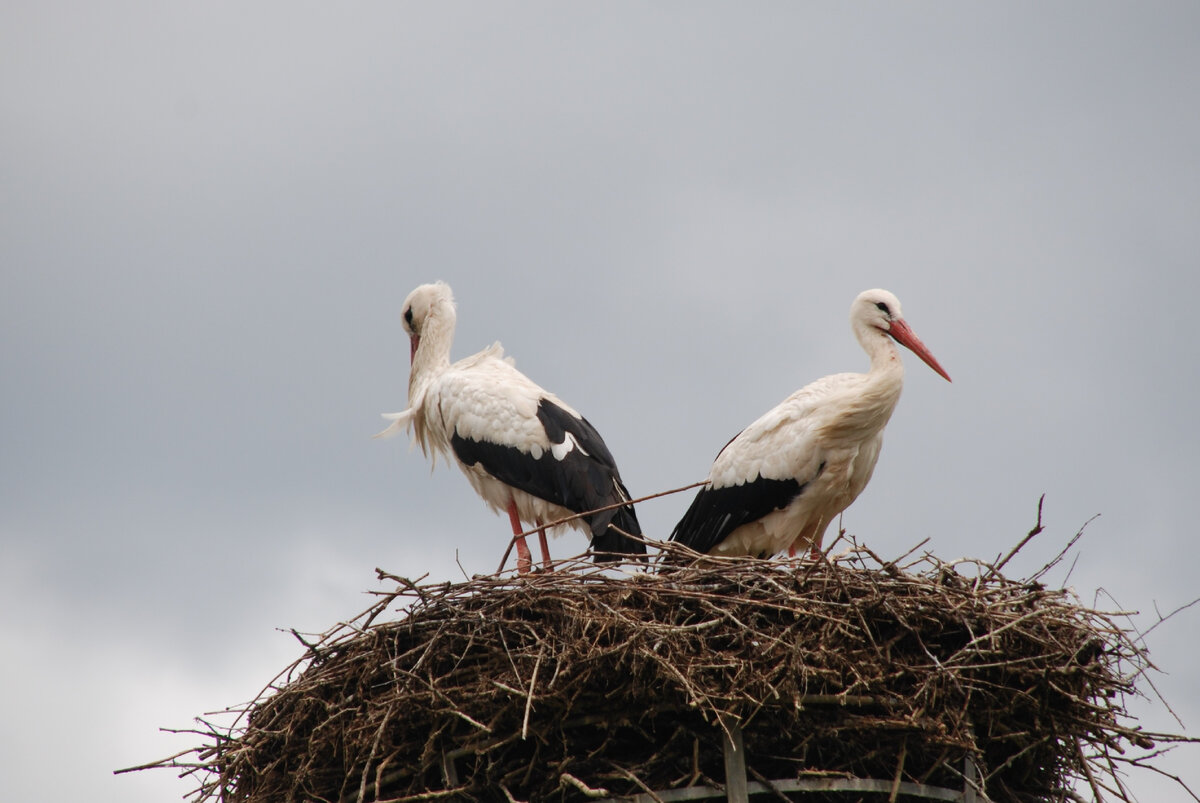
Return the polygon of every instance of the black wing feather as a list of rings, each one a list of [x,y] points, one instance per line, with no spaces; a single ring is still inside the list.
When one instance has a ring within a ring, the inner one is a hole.
[[[469,466],[479,464],[492,476],[513,487],[577,513],[588,511],[629,500],[629,495],[620,478],[614,458],[596,429],[585,419],[576,417],[544,397],[539,403],[537,414],[550,442],[556,444],[564,443],[569,432],[581,448],[571,449],[561,461],[547,451],[537,458],[515,447],[461,437],[456,431],[451,438],[451,445],[459,460]],[[645,545],[618,532],[611,525],[640,538],[641,531],[632,503],[584,517],[592,533],[592,548],[598,553],[615,553],[608,555],[596,554],[596,560],[616,560],[615,554],[646,554]]]
[[[740,526],[757,520],[776,510],[783,509],[801,494],[806,484],[794,479],[770,479],[759,476],[743,484],[719,488],[705,487],[698,492],[689,508],[672,532],[670,539],[683,544],[700,553],[707,553]]]

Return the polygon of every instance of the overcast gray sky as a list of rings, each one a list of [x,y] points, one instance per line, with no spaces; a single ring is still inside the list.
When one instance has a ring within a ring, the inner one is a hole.
[[[366,607],[376,568],[442,580],[496,569],[508,531],[453,469],[435,471],[402,441],[371,441],[384,413],[405,407],[408,357],[399,304],[416,284],[445,278],[460,300],[455,358],[501,340],[524,372],[584,412],[605,436],[635,496],[698,481],[728,438],[794,389],[825,374],[867,366],[846,319],[854,295],[876,285],[898,294],[910,323],[955,379],[949,385],[914,359],[872,484],[844,518],[845,527],[883,555],[898,555],[927,536],[937,556],[995,558],[1031,528],[1043,492],[1047,530],[1009,566],[1016,575],[1040,569],[1092,515],[1068,583],[1101,608],[1138,610],[1138,627],[1197,597],[1194,517],[1200,342],[1190,330],[1200,299],[1200,9],[1195,3],[813,4],[785,3],[11,3],[0,9],[0,365],[0,622],[3,638],[0,775],[12,800],[170,801],[194,787],[166,772],[113,777],[110,770],[171,754],[197,741],[157,731],[251,697],[300,652],[285,628],[319,632]],[[1200,605],[1150,634],[1156,684],[1194,735],[1200,735]],[[648,534],[665,538],[690,499],[683,494],[640,506]],[[1151,774],[1128,781],[1144,802],[1181,799]],[[1200,788],[1196,747],[1161,761]],[[1149,729],[1180,730],[1155,700],[1134,705]],[[583,551],[581,535],[552,543],[558,557]]]

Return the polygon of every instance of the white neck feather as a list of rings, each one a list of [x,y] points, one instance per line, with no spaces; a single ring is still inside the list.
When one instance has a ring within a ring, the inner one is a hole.
[[[452,304],[440,304],[431,309],[422,324],[418,348],[413,356],[410,373],[409,390],[409,407],[419,406],[430,383],[450,366],[450,353],[454,336],[456,317]]]

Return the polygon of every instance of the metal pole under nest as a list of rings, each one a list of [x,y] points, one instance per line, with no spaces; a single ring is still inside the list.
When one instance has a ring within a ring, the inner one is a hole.
[[[723,751],[725,774],[726,797],[729,803],[749,803],[749,795],[743,736],[740,726],[726,722],[723,737]]]

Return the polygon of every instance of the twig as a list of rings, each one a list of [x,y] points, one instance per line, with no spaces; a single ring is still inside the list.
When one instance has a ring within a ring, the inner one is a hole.
[[[1099,517],[1099,513],[1090,518],[1082,525],[1054,559],[1053,559],[1029,579],[1034,581],[1038,580],[1051,570],[1055,566],[1057,565],[1083,535],[1086,528],[1092,521]]]
[[[1033,538],[1043,531],[1042,518],[1042,513],[1045,494],[1042,494],[1039,499],[1037,513],[1037,523],[1018,544],[1014,547],[1000,560],[993,566],[985,577],[998,576],[1000,571],[1015,554]]]
[[[1179,613],[1192,607],[1200,602],[1200,597],[1176,608],[1164,616],[1160,614],[1158,619],[1152,626],[1138,634],[1138,643],[1145,643],[1146,637],[1158,627]]]
[[[114,770],[112,774],[120,774],[151,769],[172,766],[176,766],[172,762],[185,755],[196,752],[196,748],[189,748],[165,758],[135,766]]]
[[[637,504],[642,502],[686,491],[709,483],[707,479],[702,481],[696,482],[674,489],[651,494],[627,501],[620,502],[567,516],[548,523],[539,527],[534,527],[510,538],[509,544],[504,554],[496,573],[500,573],[505,565],[513,547],[518,540],[537,533],[543,529],[549,530],[576,520],[610,510]]]
[[[378,729],[365,763],[363,765],[359,788],[357,798],[357,803],[364,803],[369,776],[368,770],[377,752],[385,730],[392,716],[392,711],[388,709]]]
[[[569,773],[563,772],[560,776],[560,784],[572,786],[589,798],[597,799],[600,798],[610,797],[611,793],[606,788],[593,788],[589,786],[580,779]]]
[[[1150,765],[1138,765],[1150,770],[1176,782],[1179,786],[1183,788],[1193,800],[1200,802],[1200,797],[1189,787],[1187,783],[1183,781],[1181,777],[1164,771],[1160,768]]]
[[[544,644],[543,648],[539,650],[532,673],[529,689],[527,693],[522,726],[521,737],[523,741],[527,738],[529,721],[537,678],[541,662],[544,655]]]
[[[895,803],[898,795],[901,782],[903,775],[903,770],[907,755],[908,741],[906,738],[902,743],[899,757],[897,761],[896,769],[888,799],[888,803]]]
[[[1081,768],[1090,787],[1095,797],[1095,803],[1102,803],[1103,797],[1100,792],[1099,786],[1090,766],[1090,763],[1083,751],[1080,739],[1077,737],[1073,740],[1075,745]]]

